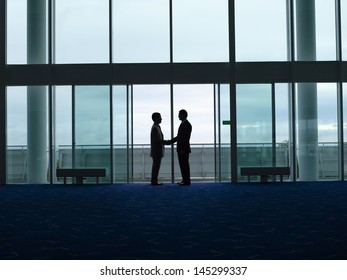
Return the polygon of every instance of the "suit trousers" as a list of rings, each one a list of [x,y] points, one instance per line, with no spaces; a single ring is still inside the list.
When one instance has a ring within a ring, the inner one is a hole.
[[[156,157],[152,157],[153,162],[152,165],[151,182],[153,184],[158,183],[158,177],[161,164],[162,157],[160,156],[154,156]]]
[[[191,182],[190,177],[190,172],[189,157],[189,153],[182,152],[178,152],[178,156],[179,164],[181,170],[182,180],[185,183],[189,183]]]

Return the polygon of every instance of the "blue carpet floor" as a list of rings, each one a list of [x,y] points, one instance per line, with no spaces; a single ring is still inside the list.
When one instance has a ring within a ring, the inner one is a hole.
[[[283,259],[347,259],[347,182],[322,182],[308,183],[298,183],[240,184],[216,183],[197,183],[184,187],[169,183],[159,187],[154,187],[147,184],[86,185],[82,186],[64,185],[9,185],[0,187],[0,259],[51,259],[77,260],[118,259],[240,259],[272,260]]]

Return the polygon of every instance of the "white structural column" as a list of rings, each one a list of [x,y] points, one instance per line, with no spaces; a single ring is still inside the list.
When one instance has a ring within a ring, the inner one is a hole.
[[[47,147],[47,95],[45,86],[28,86],[27,93],[27,133],[28,155],[27,159],[28,169],[28,183],[40,184],[47,183],[47,166],[48,162]],[[27,56],[28,64],[42,64],[46,63],[46,0],[31,0],[27,2]]]
[[[297,101],[298,123],[298,153],[299,175],[299,180],[306,181],[311,181],[318,180],[318,131],[317,108],[317,87],[316,83],[299,83],[297,87]],[[298,61],[316,61],[316,38],[315,15],[315,0],[296,0],[296,12],[297,58]]]

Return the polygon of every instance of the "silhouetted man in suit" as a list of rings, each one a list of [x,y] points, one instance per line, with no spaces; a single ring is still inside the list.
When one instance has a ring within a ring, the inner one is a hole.
[[[181,123],[179,127],[177,136],[170,141],[173,143],[177,142],[177,150],[178,158],[182,176],[182,182],[178,183],[181,185],[190,185],[191,183],[190,177],[189,154],[191,153],[190,144],[190,138],[192,130],[192,127],[190,123],[187,119],[188,114],[187,111],[182,109],[179,112],[178,116]]]
[[[171,144],[171,142],[169,141],[164,140],[164,137],[159,124],[161,123],[162,119],[161,114],[157,112],[156,112],[152,114],[152,116],[153,124],[151,130],[151,144],[150,157],[151,155],[153,161],[152,166],[151,181],[151,185],[163,185],[163,183],[159,183],[158,180],[158,176],[162,158],[164,155],[165,147],[164,149],[164,144]]]

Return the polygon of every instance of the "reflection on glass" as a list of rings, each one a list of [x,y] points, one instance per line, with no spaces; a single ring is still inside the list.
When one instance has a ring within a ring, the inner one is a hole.
[[[60,0],[55,2],[55,63],[104,63],[109,62],[109,0],[86,0],[82,1]]]
[[[117,0],[113,2],[113,58],[114,62],[122,63],[169,62],[170,58],[170,52],[169,47],[170,43],[169,34],[169,1],[155,0]]]
[[[106,168],[106,178],[101,178],[101,182],[110,182],[110,154],[111,150],[110,143],[110,105],[109,86],[79,86],[75,88],[75,155],[74,167],[89,167]]]
[[[287,29],[286,0],[235,0],[235,11],[236,61],[287,61]]]
[[[214,0],[177,0],[173,2],[173,48],[174,62],[227,62],[229,59],[228,51],[229,49],[228,42],[228,0],[222,0],[216,1]]]

